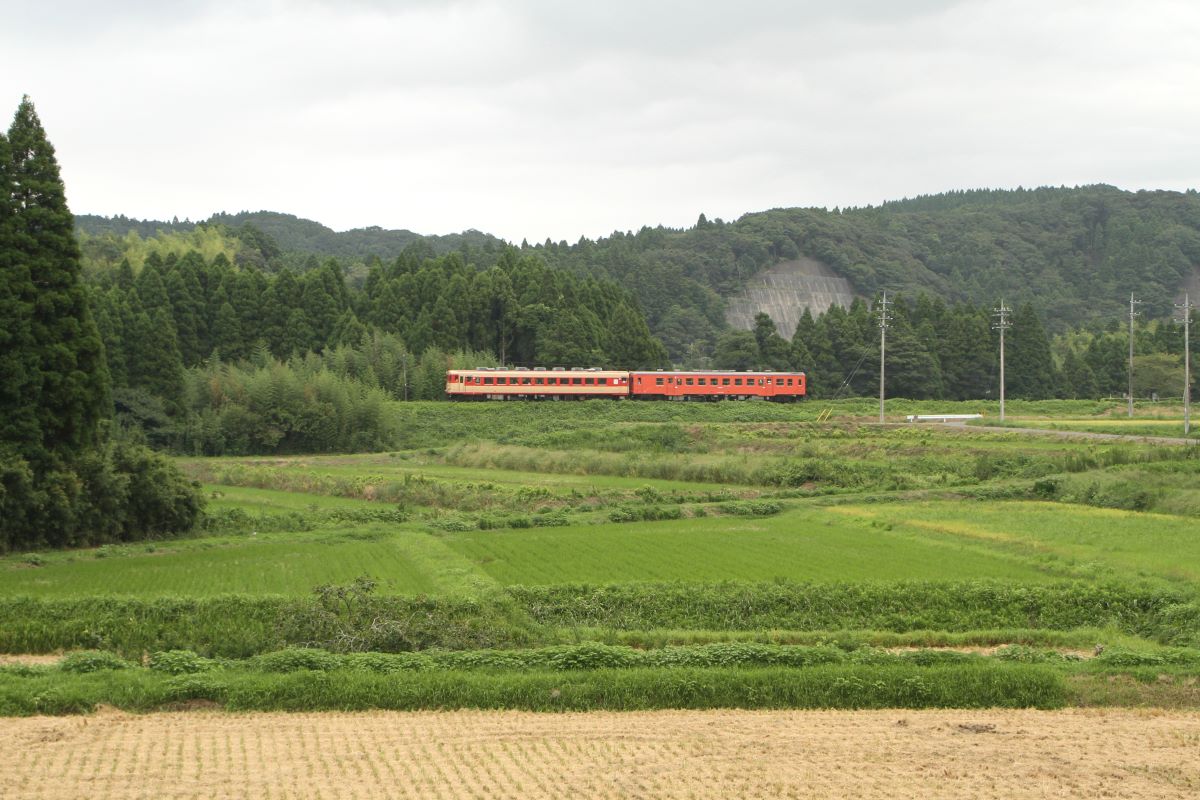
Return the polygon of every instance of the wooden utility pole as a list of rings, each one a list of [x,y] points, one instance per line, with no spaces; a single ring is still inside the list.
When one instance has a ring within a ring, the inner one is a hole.
[[[1002,423],[1005,419],[1005,331],[1012,326],[1009,316],[1011,312],[1002,299],[999,307],[995,309],[993,314],[997,319],[992,328],[999,331],[999,383],[1000,417]]]
[[[1134,321],[1137,314],[1135,306],[1141,302],[1134,299],[1133,292],[1130,296],[1129,319],[1129,351],[1128,374],[1128,418],[1134,417],[1133,367],[1134,349]]]
[[[1191,304],[1187,293],[1185,293],[1183,304],[1176,304],[1176,308],[1181,309],[1183,316],[1182,323],[1184,327],[1184,364],[1185,368],[1184,375],[1184,437],[1190,435],[1190,388],[1191,384],[1190,369],[1190,314],[1195,305]]]
[[[888,312],[888,302],[885,290],[878,308],[879,319],[878,323],[881,331],[880,350],[880,373],[879,396],[879,420],[882,425],[885,420],[885,374],[886,352],[886,331],[891,318]]]

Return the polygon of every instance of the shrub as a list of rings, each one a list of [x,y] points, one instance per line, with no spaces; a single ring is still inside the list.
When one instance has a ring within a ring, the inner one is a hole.
[[[151,655],[149,661],[149,667],[153,670],[175,675],[195,674],[207,671],[215,667],[217,663],[210,659],[202,657],[190,650],[173,650],[169,651],[158,651]]]
[[[780,513],[783,509],[782,504],[773,501],[761,500],[752,500],[748,501],[730,502],[720,504],[719,508],[726,514],[742,516],[770,516]]]
[[[62,671],[72,673],[88,673],[112,670],[118,670],[130,668],[134,665],[114,654],[106,651],[81,651],[66,655],[59,663],[59,667]]]
[[[265,672],[288,673],[302,670],[329,671],[341,668],[344,660],[339,656],[323,650],[308,648],[289,648],[284,650],[259,655],[254,660],[254,666]]]

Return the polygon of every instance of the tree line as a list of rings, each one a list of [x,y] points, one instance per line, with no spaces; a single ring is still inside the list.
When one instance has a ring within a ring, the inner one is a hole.
[[[923,399],[969,400],[998,397],[999,349],[993,309],[966,303],[948,304],[939,298],[921,294],[911,301],[902,296],[889,303],[886,387],[889,396]],[[811,397],[869,396],[878,391],[880,334],[877,309],[858,299],[847,308],[835,306],[815,316],[806,309],[790,341],[781,335],[768,315],[759,313],[753,331],[728,331],[718,337],[712,359],[696,359],[690,366],[742,369],[806,370]],[[1025,399],[1069,398],[1082,399],[1121,396],[1128,392],[1128,333],[1117,320],[1096,329],[1074,328],[1051,338],[1032,303],[1024,303],[1013,310],[1006,336],[1006,396]],[[1134,394],[1139,397],[1181,397],[1183,390],[1183,327],[1168,319],[1140,320],[1134,330]],[[1194,336],[1191,341],[1193,360],[1200,349]]]

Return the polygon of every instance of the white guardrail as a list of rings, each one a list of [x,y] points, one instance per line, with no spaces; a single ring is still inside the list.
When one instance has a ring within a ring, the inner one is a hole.
[[[980,419],[984,415],[977,413],[973,414],[940,414],[908,415],[906,418],[908,422],[942,421]]]

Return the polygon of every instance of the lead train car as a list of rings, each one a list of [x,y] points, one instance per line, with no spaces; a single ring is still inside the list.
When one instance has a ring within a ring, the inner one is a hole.
[[[805,373],[690,371],[668,372],[633,372],[592,369],[564,369],[542,370],[492,368],[469,370],[451,370],[446,377],[446,395],[452,399],[559,399],[626,398],[647,400],[684,399],[743,399],[755,397],[784,402],[802,399],[806,391]]]

